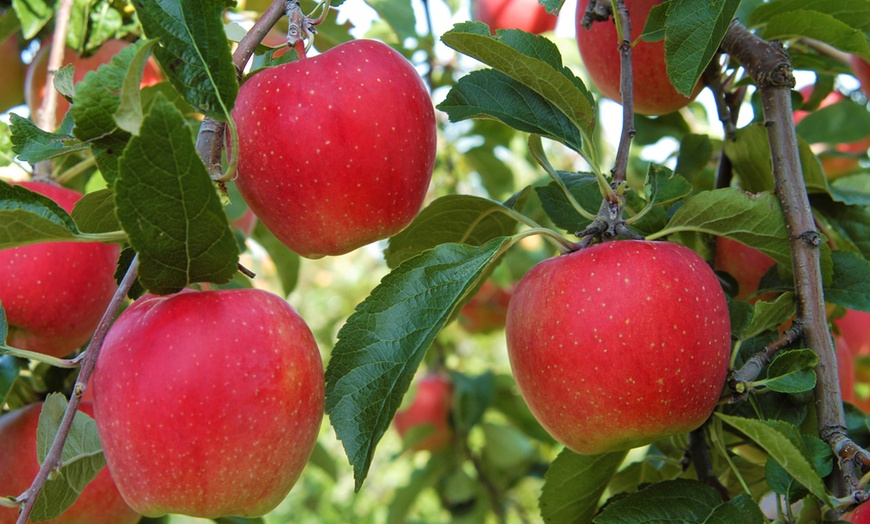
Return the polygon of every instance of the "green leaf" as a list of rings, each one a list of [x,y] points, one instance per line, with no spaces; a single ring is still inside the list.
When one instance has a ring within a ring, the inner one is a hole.
[[[610,502],[592,522],[596,524],[606,524],[684,522],[700,523],[710,516],[720,503],[720,497],[714,488],[696,481],[680,479],[653,484],[637,492]]]
[[[117,231],[121,228],[115,213],[114,193],[107,189],[103,189],[84,195],[75,205],[71,215],[80,230],[89,233],[103,233]]]
[[[318,440],[315,444],[313,451],[309,459],[310,464],[319,468],[334,482],[338,482],[339,473],[336,461],[327,449]]]
[[[421,468],[414,470],[407,485],[396,490],[393,499],[388,508],[387,524],[405,524],[408,520],[408,516],[414,503],[422,492],[429,488],[435,487],[439,480],[443,478],[449,471],[449,462],[440,455],[436,455]]]
[[[870,206],[849,206],[838,204],[817,205],[814,201],[814,207],[823,210],[835,230],[852,244],[866,258],[870,258]]]
[[[870,5],[863,0],[840,0],[833,2],[826,0],[777,0],[758,7],[747,20],[749,27],[761,27],[760,36],[766,39],[789,39],[793,37],[807,37],[822,41],[846,52],[868,56],[870,52],[866,35],[870,30]]]
[[[747,340],[756,336],[767,330],[775,329],[794,316],[796,307],[794,297],[791,293],[783,293],[772,302],[762,301],[755,303],[748,323],[739,331],[735,330],[734,334],[743,340]]]
[[[14,113],[10,113],[12,151],[17,154],[18,159],[25,162],[36,163],[77,151],[87,149],[87,145],[80,142],[70,135],[46,132],[40,129],[28,119],[23,118]]]
[[[181,114],[172,103],[158,95],[145,118],[138,137],[133,137],[120,159],[120,175],[115,185],[117,216],[140,258],[139,279],[144,287],[158,294],[173,293],[195,282],[226,283],[231,279],[238,266],[238,248],[219,198],[204,165],[196,152],[193,140]]]
[[[494,401],[496,388],[495,375],[489,371],[482,374],[472,377],[459,372],[452,372],[451,377],[453,388],[453,401],[451,418],[454,423],[456,431],[462,434],[468,434],[472,427],[480,422],[484,414]]]
[[[102,451],[94,420],[85,413],[77,412],[62,451],[61,462],[57,477],[46,482],[35,503],[31,517],[33,521],[49,520],[58,516],[71,506],[84,488],[106,464]],[[52,393],[45,400],[39,418],[37,433],[37,454],[39,463],[42,464],[53,442],[67,406],[67,399],[61,393]]]
[[[658,233],[656,237],[681,231],[692,231],[724,236],[753,247],[772,257],[776,262],[788,268],[791,268],[791,253],[785,224],[779,204],[774,195],[766,193],[758,195],[749,195],[737,190],[727,188],[701,192],[688,198],[685,202],[674,214],[664,230]]]
[[[788,436],[789,429],[793,429],[793,434],[798,434],[797,429],[785,423],[744,418],[716,413],[713,415],[718,417],[731,426],[743,433],[757,444],[779,463],[790,475],[803,485],[814,495],[825,503],[831,503],[822,480],[819,474],[798,446],[803,444],[794,442],[795,435]]]
[[[583,524],[590,522],[596,511],[601,496],[626,456],[626,452],[617,452],[598,455],[579,455],[567,449],[563,450],[551,464],[547,472],[539,503],[543,520],[547,523],[570,524]]]
[[[505,205],[485,198],[467,195],[448,195],[437,199],[424,208],[407,228],[389,240],[389,245],[384,254],[388,266],[393,268],[424,251],[446,243],[456,243],[479,246],[497,237],[510,235],[516,230],[517,220]]]
[[[12,390],[13,386],[19,375],[22,365],[20,360],[9,355],[0,355],[0,402],[5,403],[9,394]],[[6,325],[5,313],[0,306],[0,314],[3,317],[2,324]],[[5,345],[5,334],[3,341]]]
[[[326,372],[326,411],[354,469],[355,487],[359,489],[366,477],[378,442],[388,427],[425,353],[438,333],[451,318],[456,308],[479,283],[481,278],[510,245],[509,238],[501,237],[477,247],[446,243],[406,261],[386,276],[351,316],[341,329]]]
[[[865,210],[870,204],[870,173],[863,172],[848,176],[839,178],[829,183],[830,191],[832,197],[835,201],[854,206],[864,206]]]
[[[753,501],[751,496],[744,493],[727,502],[722,504],[716,508],[712,514],[705,520],[705,524],[762,524],[767,521],[759,506]]]
[[[731,161],[740,178],[742,189],[755,193],[766,191],[773,192],[774,184],[769,139],[766,131],[763,125],[751,125],[737,130],[734,140],[726,140],[725,145],[725,153]],[[808,191],[812,193],[827,193],[827,181],[817,158],[805,140],[799,136],[798,140],[799,152],[804,180]]]
[[[144,41],[138,48],[124,78],[120,96],[120,104],[113,117],[118,127],[134,135],[138,135],[144,116],[143,114],[140,87],[147,61],[151,54],[152,48],[157,44],[156,40]]]
[[[855,253],[844,251],[834,251],[832,255],[834,266],[834,279],[825,289],[825,300],[832,303],[851,309],[870,312],[870,262]]]
[[[366,3],[371,7],[379,14],[381,19],[387,23],[395,32],[401,42],[408,38],[419,38],[415,29],[416,19],[412,5],[409,0],[366,0]]]
[[[9,165],[14,161],[15,155],[13,151],[11,137],[12,133],[11,128],[6,122],[0,122],[0,167],[4,167]],[[0,19],[0,24],[2,24],[2,19]]]
[[[72,218],[53,200],[19,185],[12,185],[0,180],[0,249],[41,242],[73,240],[80,232]]]
[[[559,186],[556,182],[551,182],[545,186],[535,188],[544,210],[547,215],[556,226],[572,233],[578,232],[584,229],[591,221],[579,214],[573,207]],[[597,179],[593,174],[585,173],[577,173],[557,172],[568,190],[585,210],[595,213],[600,206],[602,198]]]
[[[221,517],[213,519],[216,524],[260,524],[264,523],[264,519],[260,517],[254,518],[232,517]]]
[[[819,359],[815,352],[809,349],[798,349],[779,352],[768,367],[767,375],[768,379],[763,381],[764,385],[770,389],[782,393],[797,393],[810,390],[816,386],[816,375],[813,369],[819,364]]]
[[[562,64],[562,59],[555,45],[547,39],[517,30],[504,30],[492,37],[486,24],[477,22],[455,24],[453,29],[442,35],[442,41],[448,46],[502,72],[530,88],[557,107],[580,131],[587,138],[591,136],[595,121],[594,100],[581,80]]]
[[[579,152],[582,146],[582,139],[579,131],[565,114],[555,105],[528,87],[504,73],[488,69],[475,71],[463,76],[448,94],[445,100],[438,105],[437,109],[446,112],[451,122],[455,122],[475,118],[490,118],[500,121],[513,128],[528,133],[542,135],[562,143],[568,147]]]
[[[741,1],[739,0],[671,0],[665,33],[665,57],[668,75],[677,91],[686,96],[691,96],[703,72],[718,49]]]
[[[295,289],[298,282],[300,265],[300,256],[288,248],[271,233],[262,223],[258,221],[252,234],[252,238],[263,247],[267,251],[275,266],[284,295],[288,295]]]
[[[154,55],[176,89],[183,94],[186,101],[208,116],[224,122],[228,117],[238,91],[238,82],[230,51],[223,28],[222,11],[235,3],[230,0],[195,0],[180,2],[173,0],[155,0],[134,3],[138,17],[148,38],[158,39],[160,43],[154,50]]]
[[[805,116],[796,126],[797,132],[809,143],[829,143],[833,144],[854,142],[862,139],[870,135],[870,113],[863,104],[859,104],[849,99],[845,99],[829,106],[817,110]]]
[[[55,1],[37,0],[12,0],[12,6],[20,22],[23,35],[25,39],[29,40],[35,37],[40,30],[44,27],[54,14]]]
[[[675,169],[675,173],[681,176],[690,178],[700,173],[709,163],[713,155],[713,145],[708,135],[694,134],[688,134],[683,136],[680,142],[680,151]]]
[[[536,455],[536,449],[529,436],[516,427],[507,425],[484,422],[481,425],[484,437],[482,457],[483,461],[503,473],[510,473],[516,471],[521,471],[532,462]]]

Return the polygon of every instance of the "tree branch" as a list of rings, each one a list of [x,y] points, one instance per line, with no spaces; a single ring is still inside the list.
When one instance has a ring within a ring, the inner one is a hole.
[[[88,346],[83,354],[85,355],[74,388],[73,392],[53,442],[37,475],[30,487],[18,498],[23,504],[16,524],[26,524],[33,509],[38,496],[51,472],[61,466],[61,459],[62,451],[82,397],[94,368],[105,337],[123,301],[137,277],[138,259],[138,254],[133,259],[124,277],[114,295],[107,309],[104,313]]]
[[[796,132],[793,121],[790,91],[794,86],[791,64],[783,46],[777,42],[767,42],[749,31],[735,19],[729,28],[721,47],[740,63],[754,80],[760,92],[765,122],[769,137],[776,194],[784,214],[790,241],[797,299],[797,319],[802,327],[805,343],[819,355],[820,363],[816,370],[819,379],[815,391],[818,424],[822,438],[834,447],[847,439],[845,419],[838,379],[836,357],[827,321],[822,286],[820,255],[821,237],[816,229],[801,170]],[[851,488],[845,480],[855,476],[853,462],[846,461],[842,475],[833,475],[836,479],[829,487],[836,496],[844,496]]]

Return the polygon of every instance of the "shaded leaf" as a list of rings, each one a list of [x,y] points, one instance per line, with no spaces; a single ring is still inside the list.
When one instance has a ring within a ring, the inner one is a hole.
[[[750,317],[747,324],[740,330],[734,330],[735,335],[744,340],[757,336],[767,330],[775,329],[794,316],[796,308],[794,300],[794,296],[790,293],[783,293],[772,302],[760,301],[755,303]]]
[[[103,189],[85,195],[76,202],[71,215],[80,230],[89,233],[101,233],[119,231],[121,227],[115,214],[114,194],[109,189]]]
[[[680,479],[653,484],[637,492],[610,502],[592,522],[596,524],[608,524],[678,522],[704,522],[707,517],[712,514],[721,501],[716,489],[696,481]]]
[[[617,452],[598,455],[581,455],[564,448],[556,459],[552,462],[547,472],[539,503],[543,522],[565,524],[571,523],[582,524],[589,522],[595,514],[601,496],[624,459],[627,452]]]
[[[72,218],[53,200],[19,185],[11,185],[0,180],[0,249],[41,242],[67,240],[73,240],[80,232]]]
[[[367,475],[377,444],[388,427],[426,352],[437,334],[452,316],[456,308],[510,244],[507,238],[501,237],[477,247],[446,243],[406,261],[386,276],[340,330],[326,373],[326,411],[353,467],[356,490],[360,488]]]
[[[825,300],[844,307],[861,311],[870,312],[870,262],[855,253],[844,251],[834,251],[832,255],[834,266],[834,279],[825,289]]]

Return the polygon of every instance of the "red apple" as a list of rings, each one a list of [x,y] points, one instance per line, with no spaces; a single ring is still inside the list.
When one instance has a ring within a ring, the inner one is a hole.
[[[535,417],[554,438],[576,453],[597,454],[645,445],[662,438],[696,429],[711,415],[725,384],[731,343],[730,322],[725,296],[713,271],[696,253],[681,245],[666,242],[617,241],[600,244],[541,262],[532,268],[516,286],[508,311],[506,335],[511,368],[521,393]]]
[[[855,55],[850,55],[849,64],[853,71],[854,75],[859,81],[863,90],[867,93],[865,86],[870,86],[870,63],[859,56]]]
[[[461,309],[458,319],[461,326],[469,333],[487,333],[504,328],[508,307],[510,300],[512,289],[499,286],[491,281],[486,281],[479,290]]]
[[[723,237],[717,237],[716,244],[716,255],[714,261],[714,268],[723,271],[733,276],[738,283],[739,288],[735,298],[744,300],[757,291],[762,276],[776,263],[771,257],[757,250],[739,242]]]
[[[836,319],[833,322],[848,345],[851,349],[854,355],[866,355],[870,356],[870,313],[853,310],[847,310],[844,316]]]
[[[450,414],[452,402],[452,385],[446,377],[438,374],[430,374],[421,378],[417,385],[416,395],[408,408],[396,413],[394,423],[399,434],[404,438],[415,439],[411,449],[435,451],[445,448],[452,441],[453,431],[450,422]]]
[[[0,456],[0,495],[17,496],[24,492],[31,485],[40,467],[37,458],[36,444],[38,421],[42,403],[34,403],[0,417],[0,441],[4,447]],[[122,499],[107,468],[103,468],[85,488],[71,507],[60,516],[47,522],[47,524],[93,524],[97,523],[134,524],[140,520],[140,515],[136,514]],[[0,524],[14,524],[18,516],[18,510],[0,506]],[[93,407],[91,403],[81,403],[79,410],[93,416]]]
[[[46,80],[51,38],[49,35],[28,68],[25,83],[25,94],[26,102],[31,112],[31,119],[36,121],[38,113],[46,92]],[[83,58],[77,55],[73,49],[66,48],[64,56],[64,65],[71,64],[75,67],[74,82],[78,83],[83,79],[87,72],[95,70],[101,65],[107,63],[129,43],[124,41],[112,39],[105,42],[93,55]],[[150,86],[160,82],[162,77],[159,67],[153,58],[148,58],[140,87]],[[64,116],[69,108],[69,104],[63,96],[58,94],[55,125],[59,126]]]
[[[24,81],[26,70],[25,66],[21,59],[21,53],[16,36],[7,37],[0,45],[0,71],[3,71],[4,78],[0,85],[0,113],[5,112],[11,108],[24,102]]]
[[[855,524],[870,524],[870,503],[864,503],[842,516],[841,520]]]
[[[97,363],[93,382],[97,425],[106,460],[124,499],[141,514],[148,516],[178,513],[207,518],[226,516],[254,517],[269,512],[283,500],[301,473],[315,445],[323,414],[324,378],[320,353],[308,326],[286,301],[268,292],[251,288],[214,291],[187,291],[164,297],[145,295],[121,314],[107,335]]]
[[[826,175],[830,180],[855,172],[859,167],[858,155],[864,155],[870,147],[870,136],[858,141],[833,145],[827,144],[813,144],[813,149],[817,154]],[[819,103],[819,109],[833,105],[846,99],[845,95],[837,91],[832,91]],[[814,85],[803,86],[799,91],[805,101],[810,99]],[[798,110],[792,115],[796,125],[808,115],[808,111]]]
[[[839,382],[843,401],[852,403],[856,403],[857,398],[855,392],[856,374],[854,360],[854,355],[845,339],[841,336],[834,336],[834,342],[836,353]]]
[[[632,49],[632,64],[634,87],[634,112],[650,115],[660,115],[675,111],[689,104],[701,89],[700,83],[690,99],[676,92],[667,75],[663,41],[653,42],[639,41]],[[621,103],[620,82],[620,57],[616,29],[612,21],[594,23],[588,31],[580,23],[590,0],[579,0],[576,15],[576,37],[583,63],[593,83],[605,97]],[[631,40],[635,42],[641,34],[650,10],[661,2],[657,0],[626,0],[631,22]]]
[[[250,237],[253,230],[256,225],[257,219],[256,215],[248,208],[240,217],[230,221],[231,227],[237,229],[243,233],[245,237]]]
[[[69,354],[88,341],[110,301],[117,286],[113,277],[120,248],[113,244],[70,242],[50,242],[0,250],[0,301],[5,309],[9,325],[8,344],[15,347],[59,357]],[[80,193],[54,184],[39,182],[23,182],[18,184],[52,199],[68,212],[81,197]]]
[[[417,71],[400,53],[379,42],[354,39],[313,57],[260,71],[242,84],[232,115],[237,125],[240,143],[237,186],[246,203],[279,240],[302,256],[313,258],[346,253],[364,245],[397,233],[411,222],[420,209],[432,175],[436,142],[436,129],[432,101]]]
[[[555,27],[558,19],[556,15],[547,13],[545,8],[535,0],[475,0],[473,4],[473,19],[487,24],[490,28],[491,33],[495,34],[498,29],[518,29],[536,34],[540,34],[547,31],[552,31]]]

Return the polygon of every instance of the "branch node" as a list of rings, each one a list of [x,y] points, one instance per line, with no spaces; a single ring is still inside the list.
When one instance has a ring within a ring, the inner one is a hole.
[[[797,237],[807,245],[811,247],[819,247],[822,243],[822,238],[818,231],[812,230],[803,232]]]

